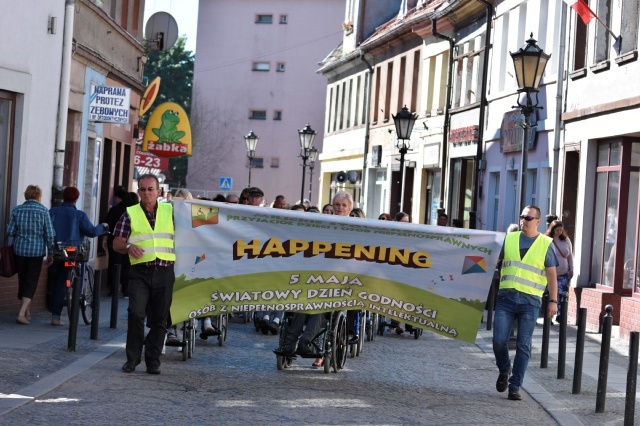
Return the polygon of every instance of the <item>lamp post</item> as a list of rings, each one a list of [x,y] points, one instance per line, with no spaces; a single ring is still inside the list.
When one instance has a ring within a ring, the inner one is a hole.
[[[311,149],[313,148],[313,142],[317,132],[312,129],[308,123],[307,123],[305,127],[298,131],[301,151],[300,156],[303,160],[302,168],[303,166],[302,178],[301,193],[300,202],[302,203],[304,199],[304,184],[307,164],[306,163],[309,158]]]
[[[400,112],[392,116],[396,129],[397,140],[396,145],[400,153],[400,177],[398,187],[398,208],[397,212],[401,212],[403,204],[403,194],[404,162],[404,157],[410,148],[410,139],[412,130],[416,120],[418,118],[417,114],[409,112],[408,108],[405,105]]]
[[[246,143],[247,149],[247,156],[249,160],[249,164],[248,166],[249,170],[248,183],[247,187],[251,187],[251,179],[252,161],[255,156],[255,152],[259,138],[252,130],[244,137]]]
[[[309,152],[309,167],[310,173],[309,192],[309,196],[308,198],[311,203],[312,197],[312,191],[313,175],[313,171],[318,155],[318,151],[316,148],[312,148]]]
[[[510,52],[514,65],[518,87],[518,107],[525,118],[523,126],[524,134],[522,146],[521,165],[520,188],[520,212],[526,205],[526,183],[528,163],[528,152],[530,141],[530,130],[532,126],[530,121],[530,117],[536,110],[544,108],[538,105],[538,99],[537,94],[535,104],[532,101],[531,94],[539,92],[538,88],[547,63],[551,55],[546,53],[537,45],[532,32],[530,38],[523,47],[514,53]],[[520,103],[520,94],[525,93],[525,104]]]

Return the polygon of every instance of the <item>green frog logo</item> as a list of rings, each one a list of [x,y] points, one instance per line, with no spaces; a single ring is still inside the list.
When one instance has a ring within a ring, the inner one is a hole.
[[[153,128],[152,131],[158,138],[157,143],[179,143],[181,138],[185,136],[186,132],[178,130],[177,125],[181,122],[178,113],[172,110],[166,110],[162,116],[160,128]]]

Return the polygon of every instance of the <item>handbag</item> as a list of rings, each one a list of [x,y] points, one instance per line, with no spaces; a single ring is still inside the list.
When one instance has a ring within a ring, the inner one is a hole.
[[[5,277],[11,277],[17,273],[15,258],[12,245],[6,245],[0,248],[0,276]]]

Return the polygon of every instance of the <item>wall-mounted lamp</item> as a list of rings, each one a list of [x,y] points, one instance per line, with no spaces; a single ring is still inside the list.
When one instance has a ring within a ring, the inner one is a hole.
[[[49,17],[48,22],[48,33],[52,34],[56,34],[57,24],[57,17]]]
[[[140,72],[141,70],[146,64],[148,60],[148,58],[147,56],[143,56],[141,57],[137,57],[138,62],[137,66],[138,65],[137,71]]]

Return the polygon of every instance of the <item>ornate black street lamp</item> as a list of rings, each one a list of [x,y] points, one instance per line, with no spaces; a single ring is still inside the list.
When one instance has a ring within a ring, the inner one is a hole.
[[[544,108],[538,105],[538,96],[534,105],[530,94],[539,92],[538,88],[547,63],[551,55],[546,53],[537,45],[532,33],[530,39],[515,53],[510,52],[514,65],[518,87],[518,106],[525,119],[523,124],[524,136],[522,146],[520,188],[520,212],[527,205],[526,198],[526,185],[528,162],[528,152],[530,141],[530,130],[532,127],[530,117],[536,110]],[[525,104],[520,103],[520,94],[525,93]]]
[[[303,167],[302,178],[301,193],[300,202],[302,203],[304,200],[304,185],[306,170],[307,163],[306,163],[309,158],[310,152],[313,147],[313,142],[317,132],[312,129],[308,123],[302,130],[298,130],[300,143],[300,150],[301,148],[300,156],[303,160],[302,169]]]
[[[410,141],[411,133],[418,115],[414,113],[409,112],[408,108],[404,106],[401,111],[394,115],[392,115],[396,129],[397,140],[396,145],[400,153],[400,177],[398,187],[398,212],[402,211],[403,201],[403,183],[405,163],[404,162],[404,157],[410,148]]]
[[[259,141],[259,137],[251,130],[244,138],[246,143],[247,149],[247,156],[249,160],[248,169],[249,167],[249,172],[248,183],[247,187],[251,187],[251,171],[253,166],[252,162],[255,157],[255,153],[258,141]]]

